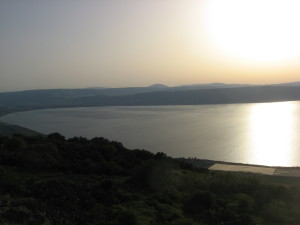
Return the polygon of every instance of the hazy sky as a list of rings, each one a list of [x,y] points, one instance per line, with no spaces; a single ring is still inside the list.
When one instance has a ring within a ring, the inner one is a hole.
[[[133,86],[145,86],[155,83],[163,83],[170,86],[184,84],[217,82],[234,83],[273,83],[295,81],[299,80],[300,64],[300,5],[299,0],[161,0],[0,0],[0,91],[53,88],[73,88],[103,86],[108,87]]]

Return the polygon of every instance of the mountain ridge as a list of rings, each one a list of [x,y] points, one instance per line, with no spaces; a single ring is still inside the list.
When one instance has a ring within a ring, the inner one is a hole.
[[[199,86],[193,87],[188,86],[181,88],[160,86],[141,87],[127,88],[105,89],[58,89],[34,90],[0,93],[0,115],[7,114],[13,112],[49,108],[76,107],[101,106],[113,106],[122,105],[126,106],[137,105],[190,105],[213,104],[248,103],[262,102],[283,101],[293,101],[300,100],[300,82],[287,83],[274,85],[240,86],[230,86],[230,84],[215,84],[216,88],[212,88],[211,84],[205,84],[199,88]]]

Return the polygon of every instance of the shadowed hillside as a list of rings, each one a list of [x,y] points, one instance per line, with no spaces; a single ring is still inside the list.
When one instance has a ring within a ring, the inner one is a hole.
[[[0,122],[0,136],[11,136],[15,134],[19,134],[31,136],[42,135],[41,133],[25,128],[17,125],[13,125]]]
[[[189,105],[212,104],[246,103],[265,102],[288,101],[300,100],[300,87],[270,86],[262,86],[258,87],[250,87],[236,88],[195,90],[185,91],[166,91],[145,93],[123,96],[90,96],[77,99],[78,103],[83,106],[89,106],[122,105]]]
[[[0,137],[0,224],[53,225],[150,225],[156,224],[177,225],[219,225],[223,224],[238,225],[280,225],[285,224],[298,225],[300,220],[299,212],[300,208],[300,184],[299,179],[237,173],[211,172],[204,168],[196,168],[184,161],[172,159],[163,153],[153,153],[143,150],[128,150],[120,143],[101,138],[88,139],[80,137],[67,139],[57,133],[46,136],[39,136],[33,137],[18,135],[11,137]]]
[[[300,86],[273,86],[266,86],[223,88],[187,90],[168,88],[163,86],[144,88],[128,88],[106,89],[74,89],[66,90],[62,89],[52,90],[40,90],[17,92],[0,93],[0,111],[2,115],[10,112],[26,110],[47,108],[70,107],[93,106],[134,105],[189,105],[212,104],[246,103],[284,101],[289,101],[300,100]],[[136,91],[143,93],[131,94]]]

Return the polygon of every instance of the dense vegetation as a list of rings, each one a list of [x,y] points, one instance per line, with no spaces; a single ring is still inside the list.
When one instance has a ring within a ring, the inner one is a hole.
[[[111,225],[116,224],[129,225],[166,224],[173,225],[214,224],[242,225],[263,224],[299,224],[300,218],[300,195],[299,180],[295,178],[278,178],[249,174],[211,172],[206,169],[197,169],[182,161],[173,159],[162,153],[154,154],[144,150],[126,150],[121,143],[109,141],[103,138],[94,138],[90,140],[80,137],[66,139],[57,133],[46,136],[39,136],[33,137],[18,135],[0,138],[0,224],[58,225],[67,224]]]

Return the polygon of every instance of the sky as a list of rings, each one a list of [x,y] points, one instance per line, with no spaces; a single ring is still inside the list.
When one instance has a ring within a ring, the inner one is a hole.
[[[217,82],[263,84],[299,81],[300,63],[300,5],[299,0],[148,0],[0,0],[0,92],[34,89],[104,87],[147,86],[156,83],[162,83],[169,86]]]

